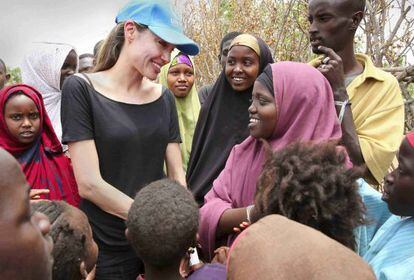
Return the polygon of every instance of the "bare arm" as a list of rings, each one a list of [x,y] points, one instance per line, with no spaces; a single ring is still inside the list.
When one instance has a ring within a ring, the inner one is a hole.
[[[81,197],[90,201],[106,212],[126,220],[129,209],[133,201],[134,200],[103,180],[100,173],[99,165],[99,161],[94,140],[84,140],[76,142],[69,143],[69,148],[75,176],[79,189],[79,193]]]
[[[327,79],[330,83],[334,94],[334,100],[342,102],[349,99],[349,97],[345,85],[345,79],[342,58],[331,49],[321,46],[319,48],[325,55],[329,59],[327,63],[323,63],[317,68]],[[342,131],[342,143],[346,148],[349,156],[353,164],[357,166],[360,166],[365,164],[354,122],[352,112],[350,106],[346,106],[345,111],[341,125]],[[371,180],[375,180],[367,167],[364,175]],[[337,114],[340,115],[341,106],[336,106]]]
[[[238,208],[234,209],[229,209],[224,212],[221,216],[219,221],[218,224],[216,232],[216,238],[219,239],[224,236],[230,234],[234,233],[234,228],[237,227],[243,222],[247,221],[247,219],[246,208]]]
[[[169,178],[177,181],[182,185],[186,187],[187,186],[184,173],[182,161],[180,148],[178,143],[169,143],[166,150],[165,159],[167,170],[167,175]]]
[[[359,166],[365,164],[357,133],[356,132],[355,125],[353,119],[353,115],[350,106],[346,106],[344,116],[341,124],[342,132],[342,142],[347,149],[349,156],[354,164]],[[345,88],[335,91],[334,96],[335,101],[344,101],[349,99]],[[337,114],[340,115],[341,106],[336,106]]]

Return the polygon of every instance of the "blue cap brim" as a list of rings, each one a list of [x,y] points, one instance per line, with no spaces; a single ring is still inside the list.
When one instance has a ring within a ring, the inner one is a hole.
[[[182,33],[174,31],[169,28],[161,27],[148,26],[149,29],[156,35],[165,41],[171,44],[175,45],[176,48],[185,54],[193,56],[198,54],[199,52],[199,48],[197,44],[192,40],[187,37]]]

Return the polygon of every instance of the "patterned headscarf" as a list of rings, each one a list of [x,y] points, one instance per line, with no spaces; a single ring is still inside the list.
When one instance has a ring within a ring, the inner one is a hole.
[[[51,121],[59,141],[61,141],[62,131],[60,112],[61,112],[61,92],[60,85],[61,69],[70,51],[75,49],[71,46],[66,44],[44,43],[38,43],[40,44],[35,44],[31,52],[26,55],[21,66],[22,76],[22,82],[35,88],[41,93],[47,113]]]
[[[179,64],[185,64],[192,68],[194,68],[192,63],[189,57],[185,54],[180,52],[179,54],[174,57],[170,64],[169,68],[173,67]]]

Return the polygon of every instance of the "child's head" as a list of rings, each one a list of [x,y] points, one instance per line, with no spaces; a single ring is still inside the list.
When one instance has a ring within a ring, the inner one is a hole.
[[[414,216],[414,132],[409,132],[402,142],[398,154],[398,161],[399,163],[397,168],[385,177],[383,200],[387,202],[389,209],[393,214],[401,216]]]
[[[54,242],[54,247],[52,253],[54,258],[53,273],[53,279],[66,280],[76,280],[81,279],[94,268],[97,260],[98,248],[92,237],[92,231],[86,216],[82,211],[62,201],[42,201],[32,205],[32,210],[40,212],[46,215],[52,224],[50,234]]]
[[[79,63],[78,72],[81,73],[89,73],[93,71],[94,63],[94,55],[89,53],[84,53],[79,56]]]
[[[7,73],[7,68],[3,60],[1,58],[0,61],[0,90],[2,89],[10,78],[10,74]]]
[[[376,278],[370,266],[354,252],[318,231],[309,227],[279,215],[268,215],[242,232],[234,242],[230,250],[227,262],[227,280],[248,280],[253,279],[268,280],[279,279],[288,280],[301,279],[312,280],[331,279],[340,280],[357,279],[372,280]]]
[[[39,135],[41,126],[41,120],[39,110],[34,101],[29,95],[27,95],[22,91],[15,91],[8,96],[3,109],[3,115],[5,123],[9,132],[12,137],[16,139],[19,143],[26,144],[32,143],[36,140]]]
[[[66,57],[60,70],[60,89],[62,89],[63,84],[66,78],[76,73],[78,66],[78,56],[76,52],[72,48]]]
[[[168,179],[164,179],[151,183],[138,192],[128,214],[126,235],[130,243],[144,263],[147,265],[160,268],[176,265],[178,271],[178,266],[180,261],[190,247],[195,245],[196,234],[198,229],[198,207],[190,192],[178,183]]]
[[[296,221],[314,228],[352,249],[355,247],[354,229],[363,222],[364,207],[361,198],[358,193],[358,186],[356,182],[359,174],[355,170],[344,167],[346,156],[344,152],[339,152],[335,144],[326,144],[294,143],[279,151],[270,155],[259,178],[255,200],[255,208],[258,218],[272,214],[279,214]]]
[[[0,92],[0,146],[8,151],[17,157],[21,155],[26,151],[33,147],[40,147],[36,144],[42,145],[47,151],[61,153],[61,144],[55,133],[51,122],[46,111],[41,94],[36,88],[25,84],[15,84],[4,88]]]
[[[0,279],[41,280],[51,279],[51,271],[53,260],[51,254],[53,244],[48,235],[50,228],[50,224],[45,216],[37,212],[31,214],[29,202],[29,186],[19,164],[14,157],[2,149],[0,149],[0,252]]]

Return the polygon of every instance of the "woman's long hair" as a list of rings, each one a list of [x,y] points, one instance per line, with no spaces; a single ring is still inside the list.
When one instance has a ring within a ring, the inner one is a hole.
[[[97,63],[94,69],[94,72],[104,71],[109,69],[114,66],[118,59],[125,41],[124,26],[125,22],[120,22],[113,28],[107,37],[104,41],[99,50],[98,53]],[[135,23],[135,26],[139,33],[147,29],[146,26]]]

